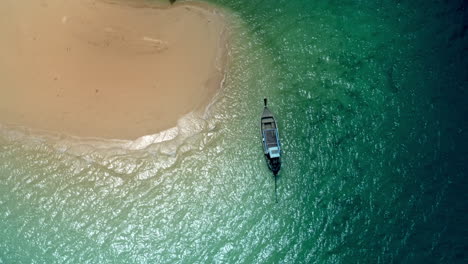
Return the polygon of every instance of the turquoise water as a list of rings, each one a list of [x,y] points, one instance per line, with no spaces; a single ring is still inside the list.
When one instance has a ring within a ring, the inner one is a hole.
[[[236,22],[232,24],[231,62],[224,89],[215,98],[206,116],[189,115],[180,121],[179,128],[131,142],[72,138],[61,135],[38,135],[22,128],[0,127],[0,263],[467,263],[467,141],[467,5],[462,1],[268,1],[212,0],[211,2],[230,10]],[[268,97],[271,110],[277,115],[284,153],[283,164],[278,180],[278,203],[275,203],[274,180],[262,156],[258,124],[264,96]]]

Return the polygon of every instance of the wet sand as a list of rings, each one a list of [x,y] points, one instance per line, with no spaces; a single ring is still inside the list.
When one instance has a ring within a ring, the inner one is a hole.
[[[1,0],[0,5],[0,83],[0,123],[22,125],[36,129],[54,131],[78,136],[126,139],[132,139],[174,127],[180,117],[192,111],[203,111],[206,106],[220,87],[223,79],[226,60],[226,23],[221,13],[207,4],[177,2],[171,6],[149,6],[144,2],[118,2],[83,0],[64,1],[60,0]]]

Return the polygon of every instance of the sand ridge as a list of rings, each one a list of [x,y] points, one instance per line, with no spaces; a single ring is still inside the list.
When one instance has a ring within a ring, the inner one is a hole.
[[[55,0],[3,0],[0,5],[0,44],[0,123],[16,124],[80,136],[131,139],[150,134],[175,126],[178,118],[189,112],[202,110],[220,87],[226,65],[227,24],[221,12],[205,4],[178,3],[171,7],[149,6],[145,3],[129,5],[122,1],[78,0],[71,1]]]

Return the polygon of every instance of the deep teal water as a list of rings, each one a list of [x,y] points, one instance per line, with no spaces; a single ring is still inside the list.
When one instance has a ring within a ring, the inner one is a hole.
[[[216,98],[206,117],[187,117],[176,136],[169,132],[158,137],[171,140],[150,144],[143,141],[121,142],[75,139],[62,136],[44,137],[4,127],[0,134],[0,263],[464,263],[468,262],[467,193],[468,130],[467,71],[467,7],[464,1],[269,1],[211,0],[216,4],[229,9],[240,23],[234,23],[231,50],[231,64],[224,88]],[[278,203],[274,203],[274,182],[262,156],[258,126],[264,95],[269,98],[269,105],[278,117],[284,154],[283,165],[278,182]]]

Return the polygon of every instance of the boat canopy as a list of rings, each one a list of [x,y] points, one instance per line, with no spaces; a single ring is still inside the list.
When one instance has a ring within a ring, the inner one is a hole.
[[[270,158],[276,158],[280,157],[280,147],[278,137],[278,132],[276,128],[272,129],[267,129],[263,131],[263,137],[265,141],[264,143],[265,153],[266,154],[268,153]]]

